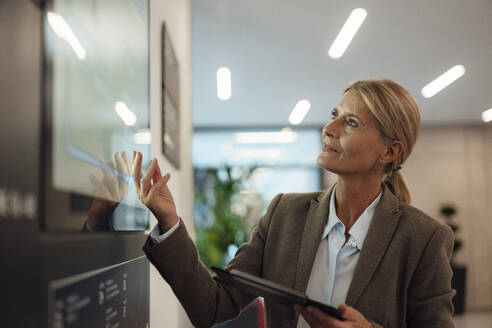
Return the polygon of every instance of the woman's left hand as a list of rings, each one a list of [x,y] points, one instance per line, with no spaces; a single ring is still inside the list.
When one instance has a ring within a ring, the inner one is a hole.
[[[339,320],[329,315],[314,307],[310,306],[304,307],[298,304],[297,303],[294,307],[297,313],[301,314],[303,317],[312,328],[323,328],[327,327],[334,328],[369,328],[372,326],[361,313],[352,307],[342,303],[338,308],[344,321]]]

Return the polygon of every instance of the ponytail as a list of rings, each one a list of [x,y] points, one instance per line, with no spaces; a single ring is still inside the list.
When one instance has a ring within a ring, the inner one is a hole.
[[[410,190],[409,190],[407,182],[400,170],[396,170],[391,173],[383,180],[384,182],[394,195],[398,198],[400,202],[407,204],[411,204],[412,199],[411,198]]]

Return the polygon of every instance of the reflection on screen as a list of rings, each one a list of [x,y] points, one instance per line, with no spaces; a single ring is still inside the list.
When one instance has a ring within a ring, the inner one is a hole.
[[[143,152],[143,158],[149,158],[150,139],[149,116],[148,17],[147,0],[115,0],[95,1],[55,0],[45,13],[44,24],[47,56],[50,62],[50,78],[51,84],[49,118],[51,129],[51,182],[55,190],[70,193],[72,201],[80,195],[105,200],[118,205],[115,209],[112,226],[116,230],[131,230],[146,229],[148,222],[147,215],[139,217],[137,209],[145,208],[136,195],[127,158],[131,160],[132,150]]]

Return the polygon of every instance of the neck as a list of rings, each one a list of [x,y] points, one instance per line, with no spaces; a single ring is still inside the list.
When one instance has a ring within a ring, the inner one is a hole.
[[[371,204],[381,191],[381,177],[379,176],[359,178],[361,177],[345,177],[339,176],[337,181],[336,188],[335,199],[337,216],[346,227],[346,233],[347,233],[367,207]]]

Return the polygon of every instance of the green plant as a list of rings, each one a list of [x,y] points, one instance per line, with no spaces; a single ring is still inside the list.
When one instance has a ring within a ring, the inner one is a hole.
[[[457,212],[457,211],[454,205],[450,204],[443,204],[440,209],[440,213],[445,217],[447,225],[450,226],[453,231],[455,235],[455,240],[453,250],[453,257],[460,248],[461,250],[462,244],[462,240],[457,237],[457,233],[459,229],[459,225],[454,222],[453,217]]]
[[[210,271],[210,266],[224,267],[228,250],[231,245],[238,247],[243,243],[249,239],[249,230],[245,220],[246,214],[240,215],[231,210],[233,202],[238,196],[242,186],[245,181],[250,178],[256,167],[240,169],[240,175],[237,177],[233,177],[232,168],[225,164],[221,169],[214,168],[199,170],[201,169],[195,169],[195,213],[196,241],[201,260],[205,263]]]

